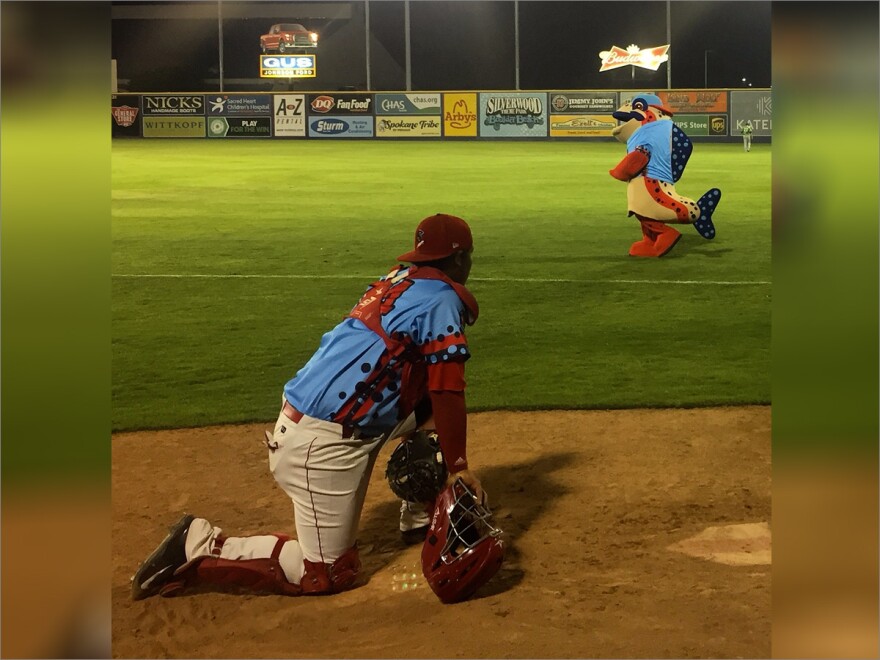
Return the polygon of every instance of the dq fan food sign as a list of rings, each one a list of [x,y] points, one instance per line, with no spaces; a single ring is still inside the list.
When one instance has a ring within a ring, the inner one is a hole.
[[[660,65],[669,60],[668,52],[670,45],[666,45],[650,48],[642,49],[633,44],[624,49],[612,45],[610,50],[600,52],[601,66],[598,71],[602,72],[625,66],[636,66],[650,70],[657,71]]]

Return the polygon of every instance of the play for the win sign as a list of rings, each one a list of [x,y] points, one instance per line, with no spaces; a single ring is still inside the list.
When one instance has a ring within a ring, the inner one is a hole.
[[[260,77],[269,78],[307,78],[316,77],[316,56],[312,54],[305,54],[285,56],[279,55],[264,55],[260,55]]]

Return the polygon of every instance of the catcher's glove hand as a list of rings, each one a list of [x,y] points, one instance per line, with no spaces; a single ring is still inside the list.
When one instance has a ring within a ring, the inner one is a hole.
[[[432,502],[444,487],[447,476],[447,472],[436,432],[429,432],[418,430],[402,441],[392,453],[386,469],[386,477],[393,492],[400,498],[409,502],[418,503]]]

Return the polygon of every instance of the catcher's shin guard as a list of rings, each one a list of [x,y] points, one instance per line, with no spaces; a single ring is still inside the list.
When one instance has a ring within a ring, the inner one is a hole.
[[[303,594],[315,595],[333,593],[337,593],[353,586],[362,568],[356,543],[331,564],[315,562],[304,560],[305,569],[300,586]]]
[[[288,581],[279,560],[282,548],[291,538],[277,533],[278,540],[269,558],[249,559],[227,559],[212,555],[195,558],[177,570],[173,578],[159,591],[160,595],[168,597],[177,595],[185,589],[189,588],[209,585],[223,591],[242,591],[258,593],[270,593],[295,596],[303,593],[301,586]]]

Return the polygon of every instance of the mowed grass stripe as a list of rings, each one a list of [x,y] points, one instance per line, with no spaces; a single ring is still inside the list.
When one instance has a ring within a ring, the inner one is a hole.
[[[623,280],[619,279],[607,280],[544,278],[494,278],[476,277],[468,281],[472,282],[549,283],[582,283],[605,284],[652,284],[689,285],[747,286],[770,285],[770,281],[707,281],[685,280]],[[282,275],[248,274],[113,274],[113,277],[128,278],[168,278],[175,279],[196,278],[219,279],[298,279],[302,280],[321,279],[352,279],[370,281],[371,276],[365,275],[340,274],[334,275],[306,275],[286,274]]]

